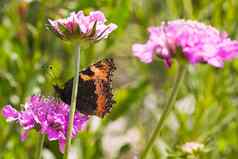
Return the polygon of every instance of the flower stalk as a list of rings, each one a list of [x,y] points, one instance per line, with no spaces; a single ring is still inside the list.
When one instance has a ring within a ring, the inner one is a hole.
[[[71,143],[72,133],[74,118],[75,111],[76,107],[77,98],[78,86],[79,80],[80,62],[80,47],[78,44],[76,47],[75,70],[75,76],[73,82],[73,86],[71,100],[70,113],[69,117],[69,121],[67,130],[67,134],[65,147],[64,154],[64,159],[68,159],[68,156]]]
[[[41,134],[40,135],[39,142],[38,143],[38,147],[37,147],[35,159],[41,159],[42,155],[43,145],[44,145],[45,135]]]
[[[174,83],[173,86],[170,96],[162,114],[152,135],[147,144],[145,148],[141,154],[140,159],[145,159],[151,147],[155,141],[157,136],[160,132],[163,125],[169,114],[172,109],[174,104],[180,87],[185,75],[187,69],[185,64],[179,64],[178,67],[178,73]]]

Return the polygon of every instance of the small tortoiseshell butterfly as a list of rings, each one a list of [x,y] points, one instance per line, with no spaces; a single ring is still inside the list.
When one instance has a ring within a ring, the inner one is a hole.
[[[93,64],[87,68],[80,72],[76,107],[79,112],[89,115],[96,115],[99,117],[104,117],[105,114],[109,112],[111,108],[113,103],[116,103],[113,99],[112,88],[112,74],[115,70],[116,68],[112,58],[106,58]],[[72,78],[65,83],[63,88],[61,88],[57,85],[53,85],[54,89],[61,99],[62,100],[66,103],[70,105],[71,101],[72,90],[73,84],[73,78]]]

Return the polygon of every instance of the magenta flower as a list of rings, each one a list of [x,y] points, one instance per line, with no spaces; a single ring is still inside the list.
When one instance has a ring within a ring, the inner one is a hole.
[[[95,41],[99,41],[99,40],[107,38],[109,34],[117,28],[116,24],[111,23],[107,25],[105,24],[106,20],[105,16],[104,15],[101,11],[96,11],[90,12],[88,16],[84,15],[83,11],[76,12],[78,13],[72,12],[70,16],[64,19],[52,20],[48,20],[49,24],[49,28],[59,37],[62,39],[72,39],[77,38],[90,40]]]
[[[16,121],[22,126],[24,130],[21,136],[21,140],[25,140],[28,132],[32,129],[36,129],[38,131],[42,134],[46,134],[51,142],[53,140],[58,140],[61,153],[64,152],[64,146],[66,138],[67,129],[69,114],[69,105],[66,104],[52,97],[32,96],[26,103],[23,111],[19,111],[15,110],[12,106],[8,105],[3,108],[2,111],[3,116],[5,117],[7,121]],[[88,116],[80,114],[79,111],[75,113],[72,137],[75,137],[78,133],[85,125],[88,119]]]
[[[145,44],[134,44],[132,48],[134,56],[138,57],[142,61],[146,63],[151,63],[155,55],[159,56],[161,58],[165,61],[166,65],[169,66],[172,64],[172,59],[175,55],[178,48],[180,48],[182,55],[188,62],[192,64],[201,63],[207,63],[213,66],[218,67],[223,67],[224,61],[233,59],[238,56],[238,41],[234,41],[229,38],[226,33],[220,32],[216,29],[210,26],[195,21],[187,20],[175,20],[173,21],[163,22],[161,26],[157,27],[150,27],[148,30],[150,34],[149,39]]]

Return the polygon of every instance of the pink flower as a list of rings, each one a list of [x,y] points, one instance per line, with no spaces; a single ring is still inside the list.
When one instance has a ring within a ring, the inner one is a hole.
[[[238,56],[238,41],[233,41],[229,39],[226,33],[219,32],[218,30],[210,26],[195,21],[187,20],[175,20],[173,21],[163,22],[161,26],[157,27],[150,27],[148,30],[150,34],[149,39],[145,44],[134,44],[132,49],[134,56],[138,57],[142,62],[149,63],[153,61],[154,56],[158,56],[163,59],[169,67],[172,63],[172,59],[178,51],[176,52],[177,49],[181,49],[181,56],[185,58],[188,62],[192,64],[201,63],[207,63],[213,66],[218,67],[223,67],[224,61],[233,59]]]
[[[24,130],[21,136],[21,140],[25,140],[29,131],[34,128],[42,134],[46,134],[51,142],[53,140],[58,140],[61,152],[63,152],[65,143],[69,114],[69,105],[66,104],[52,97],[32,96],[26,103],[23,111],[19,111],[15,110],[12,106],[8,105],[3,108],[2,112],[7,121],[17,121],[21,126]],[[74,138],[83,127],[86,123],[88,119],[88,116],[80,114],[79,111],[75,113],[72,135]]]
[[[107,25],[104,23],[107,21],[103,13],[99,11],[96,11],[90,12],[88,16],[84,15],[83,11],[76,12],[78,13],[72,12],[70,16],[64,19],[52,20],[48,20],[49,24],[49,28],[59,37],[66,40],[71,39],[78,38],[90,40],[95,41],[99,41],[99,40],[107,38],[109,34],[117,28],[116,24],[111,23]]]

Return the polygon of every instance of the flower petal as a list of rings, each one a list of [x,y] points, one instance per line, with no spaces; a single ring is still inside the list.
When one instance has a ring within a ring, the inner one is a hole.
[[[16,109],[15,109],[10,105],[5,105],[7,106],[3,107],[2,112],[3,116],[5,117],[8,122],[17,120],[19,115],[19,114]]]
[[[140,44],[134,44],[132,47],[132,48],[134,55],[135,56],[137,57],[142,61],[146,63],[151,63],[152,61],[152,56],[153,56],[151,51],[149,51],[146,45]]]
[[[59,140],[58,145],[59,143],[59,149],[61,153],[64,153],[65,145],[65,140]]]

